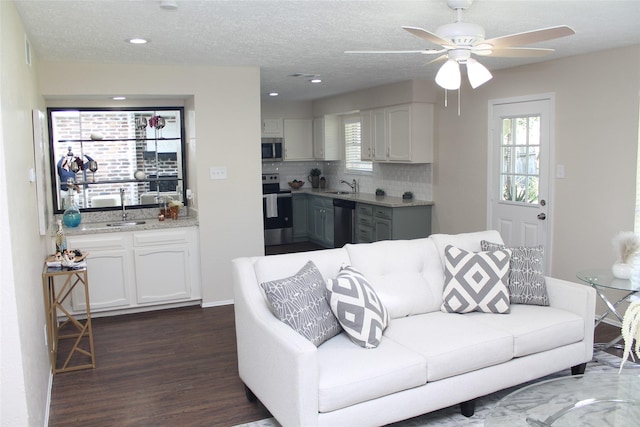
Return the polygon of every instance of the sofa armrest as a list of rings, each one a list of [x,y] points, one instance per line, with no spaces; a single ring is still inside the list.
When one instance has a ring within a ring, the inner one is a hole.
[[[283,426],[317,426],[318,406],[318,379],[316,346],[274,316],[269,309],[256,277],[253,258],[238,258],[233,261],[233,276],[238,366],[240,378],[265,405]]]
[[[550,302],[550,306],[571,312],[577,314],[585,319],[585,325],[584,340],[587,347],[586,361],[592,359],[593,350],[595,319],[596,293],[593,287],[555,278],[545,276],[545,280]]]

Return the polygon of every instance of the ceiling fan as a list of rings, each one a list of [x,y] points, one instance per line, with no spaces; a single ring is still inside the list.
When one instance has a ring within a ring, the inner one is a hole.
[[[433,33],[421,28],[405,26],[401,28],[418,37],[441,46],[441,49],[404,50],[386,51],[345,51],[345,53],[367,53],[386,54],[417,53],[430,55],[435,54],[442,54],[428,63],[446,60],[445,64],[438,70],[435,80],[438,85],[449,90],[459,89],[461,81],[460,64],[465,64],[467,68],[467,73],[470,84],[475,89],[492,78],[491,72],[471,55],[502,57],[540,57],[552,53],[555,49],[515,47],[554,39],[575,34],[573,29],[565,25],[546,28],[508,35],[489,39],[485,39],[485,31],[482,26],[462,21],[462,13],[472,4],[473,0],[447,0],[447,5],[457,13],[457,20],[453,23],[440,26]]]

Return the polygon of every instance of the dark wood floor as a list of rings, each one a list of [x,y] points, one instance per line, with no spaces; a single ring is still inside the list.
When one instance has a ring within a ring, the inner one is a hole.
[[[96,356],[96,369],[55,374],[53,385],[49,426],[155,426],[231,426],[269,417],[268,411],[259,404],[248,403],[243,386],[238,376],[233,305],[205,309],[195,306],[191,307],[112,317],[94,318],[93,325]],[[596,331],[596,342],[607,342],[618,335],[620,329],[602,323]]]
[[[212,308],[189,307],[122,316],[93,318],[96,369],[59,373],[54,376],[50,412],[49,426],[231,426],[269,417],[268,411],[261,406],[248,402],[237,369],[234,315],[232,305]]]

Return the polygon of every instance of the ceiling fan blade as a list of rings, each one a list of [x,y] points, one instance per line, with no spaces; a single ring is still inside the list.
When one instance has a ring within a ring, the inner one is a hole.
[[[443,38],[434,33],[428,31],[424,29],[416,27],[403,26],[402,28],[412,34],[418,37],[431,42],[442,46],[448,48],[454,48],[457,46],[449,40]]]
[[[439,62],[443,60],[448,58],[448,55],[446,54],[444,54],[424,64],[424,65],[428,65],[434,63]]]
[[[538,48],[505,48],[501,49],[495,49],[487,50],[485,55],[482,50],[474,53],[480,56],[505,57],[506,58],[534,57],[540,57],[545,56],[555,51],[554,49]]]
[[[447,50],[423,49],[421,50],[396,50],[374,51],[346,51],[343,53],[350,54],[400,54],[410,53],[433,54],[437,54],[443,52]]]
[[[575,34],[575,31],[570,27],[563,25],[564,26],[559,26],[518,33],[481,41],[477,42],[477,46],[490,45],[496,49],[500,49],[520,45],[525,45],[559,38]]]

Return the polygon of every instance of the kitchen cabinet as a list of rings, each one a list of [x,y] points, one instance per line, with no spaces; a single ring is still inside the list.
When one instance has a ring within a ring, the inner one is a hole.
[[[308,229],[307,220],[308,215],[307,200],[306,194],[293,194],[292,208],[293,210],[293,228],[292,232],[294,241],[298,242],[307,240]]]
[[[156,305],[183,303],[201,299],[201,291],[198,248],[198,232],[196,227],[183,227],[166,230],[150,230],[71,236],[67,238],[69,247],[89,253],[87,260],[91,306],[91,312],[117,311],[122,312],[134,312]],[[84,296],[73,293],[71,300],[71,311],[76,312],[84,310]]]
[[[363,160],[372,160],[378,162],[418,163],[433,163],[433,105],[425,103],[411,103],[370,110],[366,110],[361,113],[362,150]]]
[[[333,199],[319,196],[310,196],[308,199],[308,205],[309,213],[308,217],[309,237],[312,241],[326,248],[333,248],[334,219],[333,216]]]
[[[284,119],[284,161],[313,160],[313,125],[311,119]]]
[[[335,115],[326,115],[328,116],[313,118],[313,155],[315,160],[339,160],[343,159],[340,140],[340,126],[339,128],[340,119]]]
[[[373,128],[372,130],[373,113],[371,110],[367,110],[360,113],[361,131],[361,160],[365,161],[369,161],[373,160],[373,148],[372,144],[373,138]]]
[[[283,137],[283,119],[262,119],[262,137],[272,138],[275,137]]]
[[[393,207],[380,206],[363,203],[358,203],[356,210],[356,241],[359,243],[365,243],[383,240],[388,240],[411,239],[425,237],[431,235],[431,206],[413,206]]]

